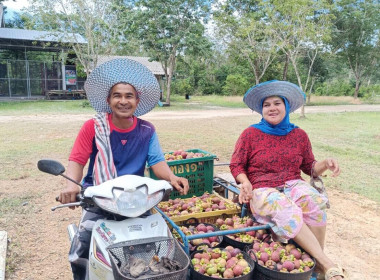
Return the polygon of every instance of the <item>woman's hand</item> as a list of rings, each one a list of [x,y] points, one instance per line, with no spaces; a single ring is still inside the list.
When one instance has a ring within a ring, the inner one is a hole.
[[[252,200],[252,185],[249,180],[246,174],[242,173],[241,173],[237,176],[236,177],[236,181],[241,183],[241,185],[239,197],[239,203],[243,204],[244,203],[248,203],[251,198]]]
[[[241,204],[246,203],[248,203],[252,198],[252,186],[250,182],[248,181],[244,181],[241,185],[239,197],[239,201]]]
[[[325,159],[326,168],[331,171],[332,171],[332,177],[337,177],[340,173],[341,172],[340,167],[336,159],[330,158],[326,158],[328,159]]]
[[[333,177],[337,177],[341,172],[340,167],[337,160],[333,158],[328,158],[322,161],[317,161],[314,166],[312,175],[316,177],[320,175],[325,171],[328,170],[332,171],[332,175]]]

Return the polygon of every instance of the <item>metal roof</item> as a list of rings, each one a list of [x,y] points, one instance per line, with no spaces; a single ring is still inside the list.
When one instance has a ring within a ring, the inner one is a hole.
[[[113,59],[120,58],[127,58],[139,62],[148,68],[155,75],[165,75],[165,73],[160,62],[154,61],[149,61],[149,57],[126,56],[99,56],[97,65],[99,65]]]
[[[81,43],[86,44],[87,42],[82,36],[78,34],[68,33],[55,32],[51,31],[46,31],[28,30],[24,29],[6,28],[0,28],[0,39],[9,39],[14,40],[33,41],[53,42],[66,43]]]

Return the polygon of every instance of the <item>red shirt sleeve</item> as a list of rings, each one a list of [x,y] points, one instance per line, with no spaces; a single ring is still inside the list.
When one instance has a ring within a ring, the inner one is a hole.
[[[87,162],[92,152],[93,144],[93,140],[95,136],[94,122],[93,119],[89,119],[91,120],[86,121],[79,132],[75,141],[68,160],[76,162],[84,166]]]

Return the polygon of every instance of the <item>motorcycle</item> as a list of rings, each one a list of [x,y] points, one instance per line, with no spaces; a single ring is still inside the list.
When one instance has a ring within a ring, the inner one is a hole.
[[[64,174],[65,170],[64,166],[59,162],[54,160],[45,159],[38,161],[38,169],[43,172],[57,176],[59,175],[73,182],[81,187],[81,191],[77,196],[77,202],[64,204],[56,206],[51,209],[53,211],[60,208],[69,207],[81,207],[87,211],[101,212],[105,218],[96,221],[92,230],[91,240],[88,255],[88,259],[82,258],[76,260],[76,264],[81,268],[79,273],[75,274],[75,279],[101,280],[114,280],[113,267],[107,248],[123,242],[140,239],[158,237],[171,237],[171,233],[165,221],[160,213],[145,215],[147,213],[162,200],[168,199],[172,187],[167,181],[161,180],[155,180],[150,178],[133,175],[125,175],[105,182],[99,185],[86,188]],[[78,226],[74,224],[70,224],[67,228],[72,252],[74,245],[74,237],[78,231]]]

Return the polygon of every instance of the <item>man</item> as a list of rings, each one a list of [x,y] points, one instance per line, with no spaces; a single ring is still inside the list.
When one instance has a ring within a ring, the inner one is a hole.
[[[76,139],[70,155],[67,171],[68,176],[79,182],[83,179],[83,185],[86,187],[100,184],[118,176],[129,174],[143,176],[146,164],[151,167],[158,179],[166,180],[182,194],[187,194],[189,186],[187,179],[175,176],[165,161],[154,126],[147,121],[137,118],[153,109],[159,100],[160,90],[157,80],[151,72],[143,65],[135,61],[127,59],[114,59],[98,66],[90,75],[86,81],[85,86],[87,97],[90,103],[97,112],[96,116],[86,122],[82,127]],[[69,259],[74,265],[80,258],[87,257],[92,228],[96,220],[103,217],[97,213],[83,211],[78,233],[75,237],[70,252]],[[79,187],[72,182],[68,181],[66,188],[61,192],[59,198],[61,203],[75,202],[76,196],[80,191]],[[89,160],[87,175],[83,178],[84,168]],[[73,272],[77,271],[73,265]]]

